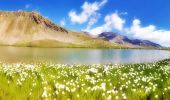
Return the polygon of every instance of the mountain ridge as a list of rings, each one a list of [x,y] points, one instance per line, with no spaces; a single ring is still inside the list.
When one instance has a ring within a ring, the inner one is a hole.
[[[162,48],[162,46],[156,43],[152,42],[148,40],[133,39],[129,38],[130,37],[125,36],[112,32],[104,32],[100,34],[99,33],[98,37],[103,39],[107,41],[114,42],[120,44],[126,44],[140,46],[149,47]]]

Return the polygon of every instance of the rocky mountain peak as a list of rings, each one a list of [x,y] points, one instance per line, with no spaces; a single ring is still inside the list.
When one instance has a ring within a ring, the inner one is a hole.
[[[68,30],[65,29],[59,26],[55,25],[55,23],[54,23],[48,19],[42,16],[38,13],[34,11],[23,11],[19,10],[17,11],[0,11],[0,17],[13,17],[11,16],[20,17],[25,17],[30,19],[35,23],[39,25],[42,25],[48,28],[53,30],[62,32],[67,33],[68,33]]]

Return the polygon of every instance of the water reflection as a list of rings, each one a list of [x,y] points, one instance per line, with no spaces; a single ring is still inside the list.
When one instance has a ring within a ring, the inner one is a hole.
[[[170,57],[170,53],[169,51],[151,50],[134,50],[127,49],[123,50],[115,49],[92,49],[72,48],[37,48],[19,47],[0,47],[0,61],[3,61],[11,63],[21,62],[29,62],[27,63],[34,62],[41,62],[48,61],[55,63],[74,64],[103,64],[114,63],[112,64],[119,63],[117,64],[124,63],[134,63],[151,62],[168,58]]]

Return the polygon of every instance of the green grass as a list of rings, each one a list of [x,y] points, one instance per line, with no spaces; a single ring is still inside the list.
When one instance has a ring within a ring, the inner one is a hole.
[[[65,47],[70,48],[68,47],[72,48],[70,47],[76,47],[74,48],[79,47],[81,47],[81,45],[78,45],[70,43],[66,43],[54,40],[50,40],[46,39],[47,40],[40,40],[29,42],[20,42],[15,44],[15,46],[19,46],[24,47],[22,46],[27,47],[49,47],[53,48],[54,47],[55,48],[56,47],[60,48]]]
[[[94,99],[99,100],[116,99],[120,100],[124,99],[131,100],[144,100],[149,99],[154,100],[161,99],[169,100],[170,98],[170,59],[154,63],[144,64],[115,65],[72,65],[43,63],[35,64],[26,64],[22,63],[18,64],[10,64],[0,63],[0,99],[7,100],[19,100],[32,99],[30,100],[44,99],[55,100],[53,99],[64,100],[85,100],[87,99],[92,100]]]

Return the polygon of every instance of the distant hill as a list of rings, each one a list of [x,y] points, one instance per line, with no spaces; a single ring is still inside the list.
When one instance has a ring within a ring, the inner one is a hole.
[[[35,12],[21,11],[0,11],[0,45],[17,46],[38,47],[72,47],[93,48],[143,48],[143,46],[151,46],[146,44],[151,44],[156,46],[153,47],[159,47],[159,45],[157,45],[149,41],[145,41],[141,42],[140,40],[133,40],[133,41],[127,38],[123,38],[122,36],[115,36],[111,33],[102,33],[99,37],[93,37],[86,33],[82,32],[75,32],[62,27],[55,24],[47,18],[43,17],[39,13]],[[141,44],[139,45],[128,45],[125,43],[132,44]],[[118,39],[114,39],[115,37],[118,38]],[[123,40],[119,39],[122,37]]]
[[[162,48],[162,46],[156,43],[152,42],[148,40],[133,39],[131,39],[127,37],[116,33],[110,32],[104,32],[100,34],[99,35],[98,37],[107,41],[114,43],[123,44],[121,45],[135,46],[150,47],[158,48]]]

